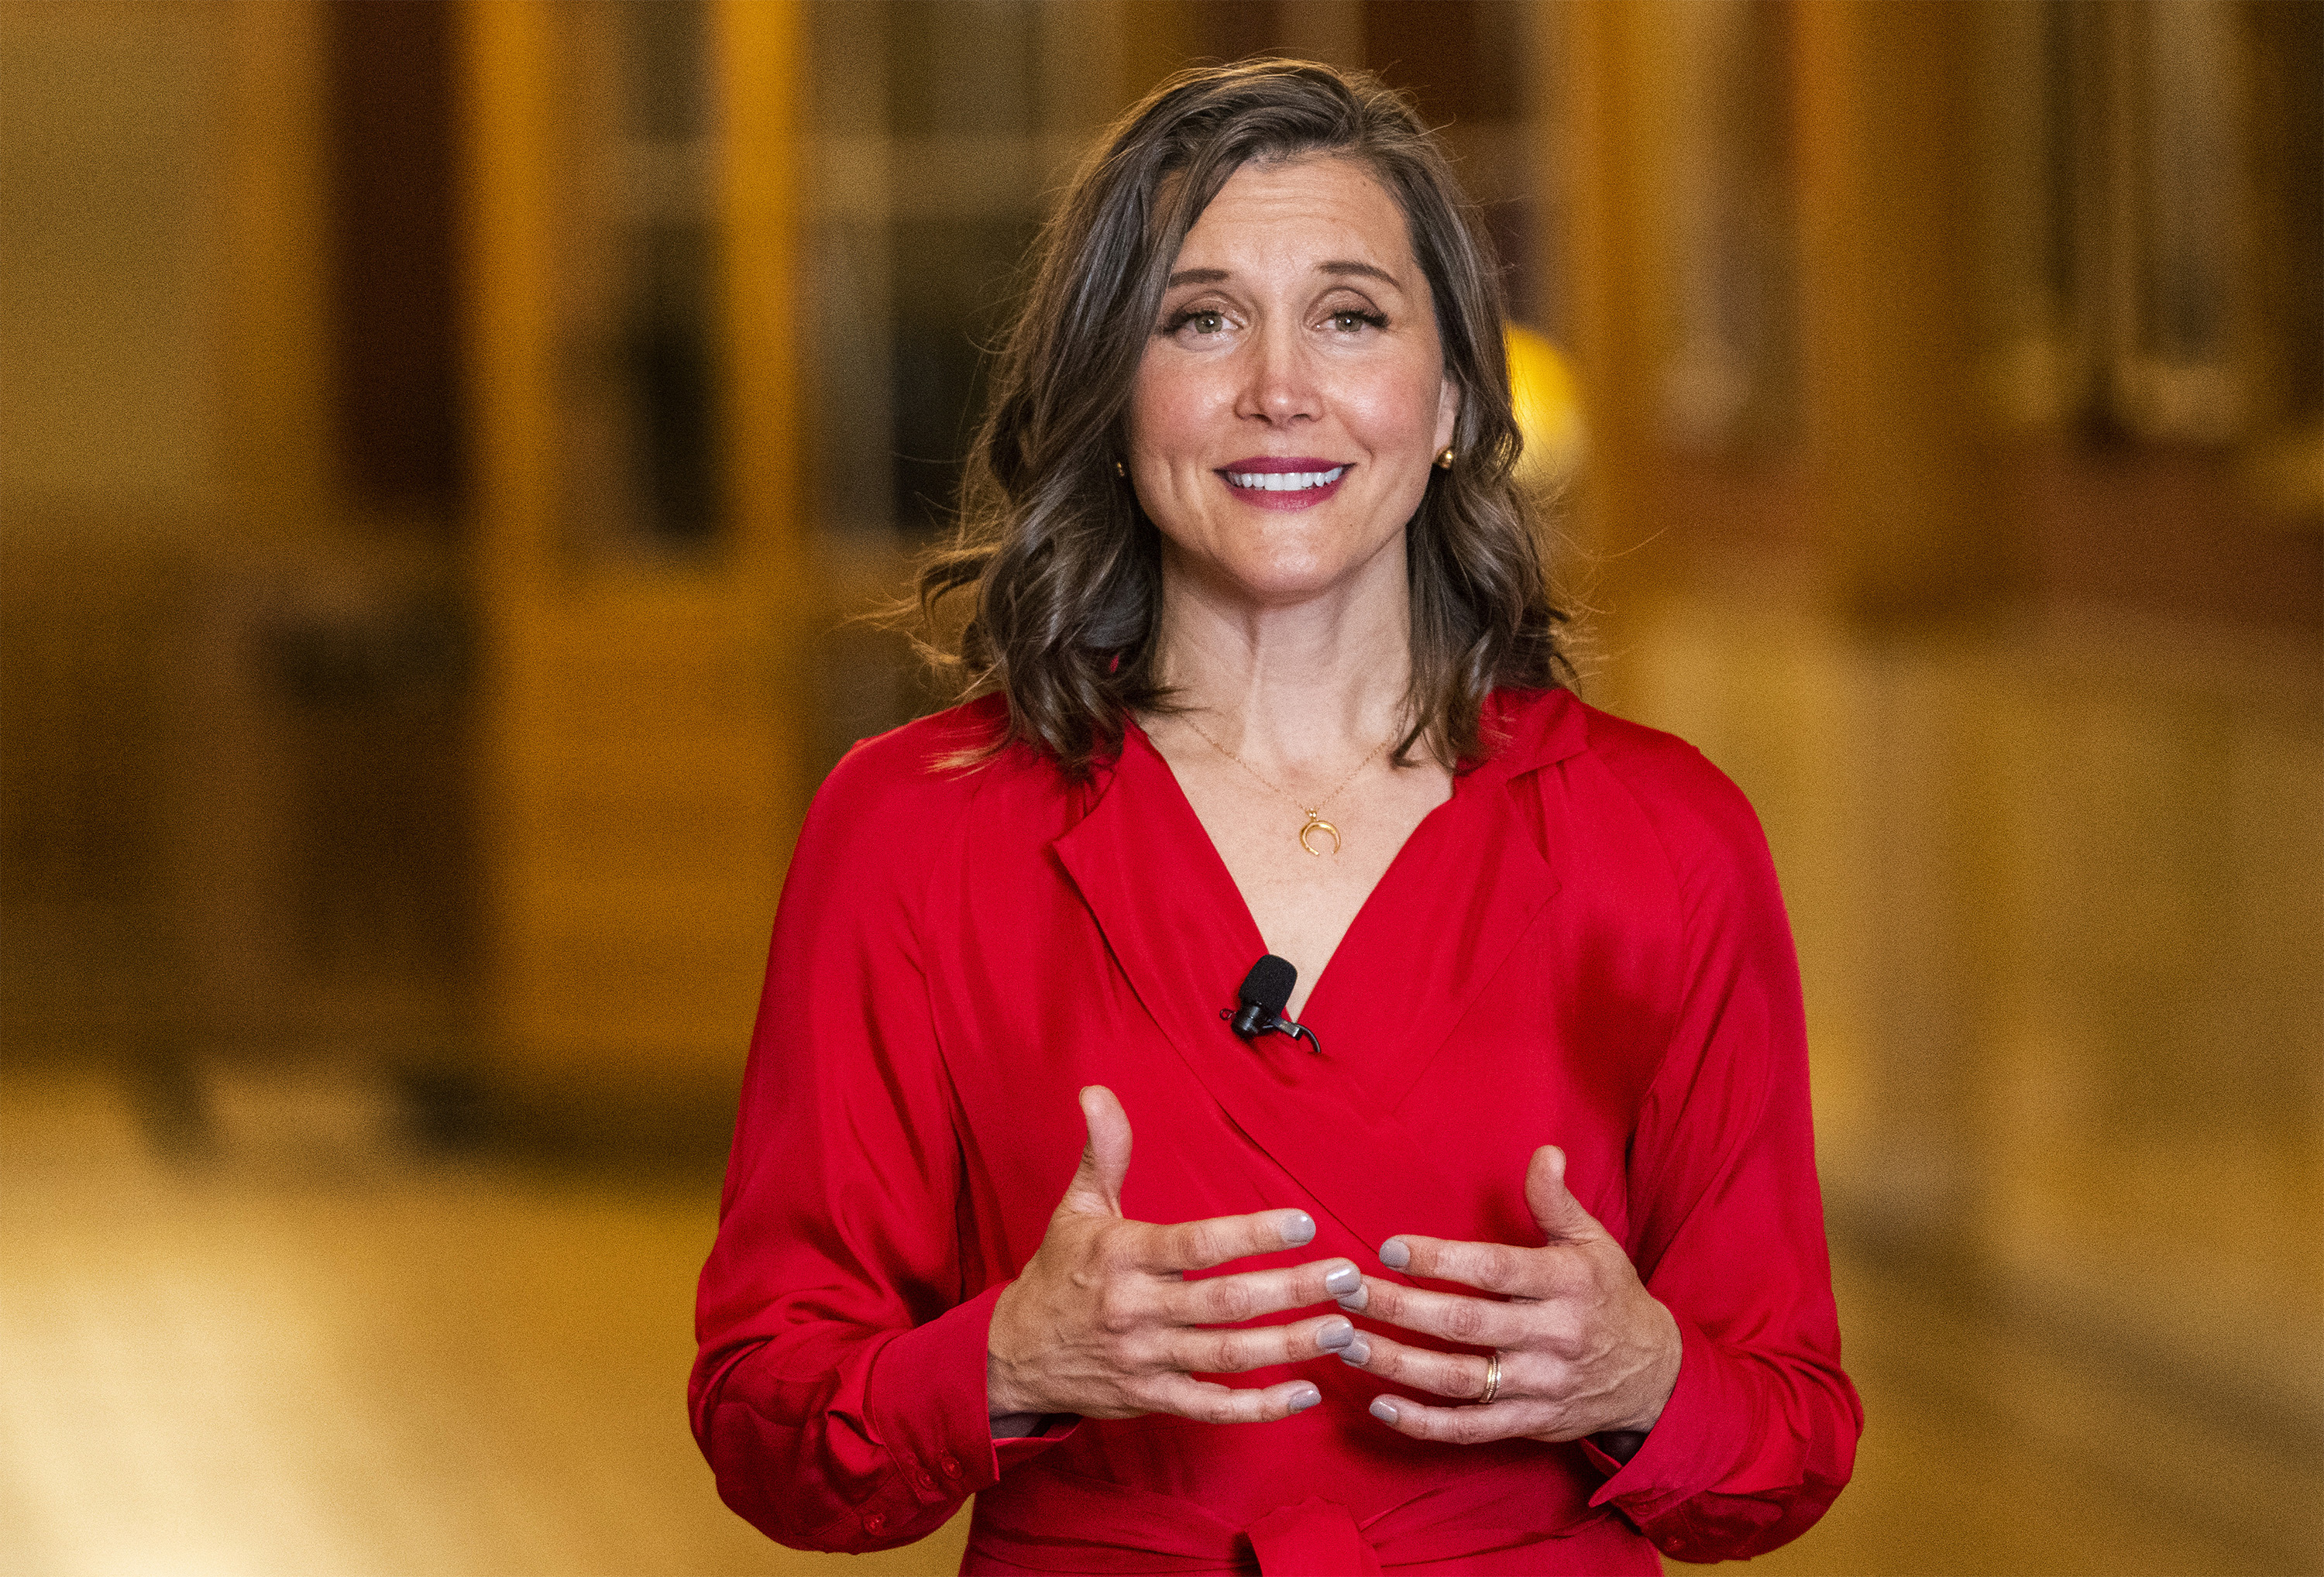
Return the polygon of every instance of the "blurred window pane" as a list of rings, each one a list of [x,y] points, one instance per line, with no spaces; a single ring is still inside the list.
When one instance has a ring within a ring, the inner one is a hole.
[[[559,42],[564,195],[559,286],[559,459],[565,542],[576,557],[694,558],[715,547],[723,533],[723,396],[718,372],[716,178],[720,148],[705,0],[579,0],[549,8]]]

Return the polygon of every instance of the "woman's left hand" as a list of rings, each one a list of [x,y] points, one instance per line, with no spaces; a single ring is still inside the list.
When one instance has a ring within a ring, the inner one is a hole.
[[[1414,1346],[1361,1329],[1342,1359],[1370,1373],[1469,1405],[1435,1406],[1395,1395],[1374,1399],[1371,1413],[1399,1432],[1417,1438],[1466,1443],[1517,1437],[1563,1442],[1603,1432],[1640,1434],[1653,1427],[1671,1393],[1681,1365],[1681,1337],[1672,1314],[1646,1291],[1620,1245],[1578,1203],[1563,1185],[1563,1152],[1546,1145],[1535,1152],[1527,1170],[1525,1196],[1548,1243],[1541,1249],[1399,1234],[1381,1245],[1382,1263],[1415,1276],[1474,1286],[1506,1298],[1474,1297],[1426,1290],[1369,1277],[1341,1305],[1374,1320],[1454,1342],[1495,1349],[1499,1361],[1498,1386],[1485,1401],[1491,1373],[1489,1358]]]

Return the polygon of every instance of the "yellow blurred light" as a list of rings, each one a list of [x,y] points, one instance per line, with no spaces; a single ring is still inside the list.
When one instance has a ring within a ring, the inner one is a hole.
[[[1585,451],[1585,432],[1578,387],[1566,360],[1546,337],[1512,322],[1505,325],[1505,341],[1516,417],[1525,442],[1517,476],[1527,486],[1554,489],[1571,478]]]

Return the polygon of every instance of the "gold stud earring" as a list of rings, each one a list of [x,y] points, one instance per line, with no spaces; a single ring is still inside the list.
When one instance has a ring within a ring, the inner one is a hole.
[[[1434,466],[1439,469],[1449,470],[1453,464],[1455,454],[1454,448],[1448,445],[1434,458]]]
[[[1120,460],[1117,459],[1114,463],[1114,469],[1118,477],[1126,477],[1126,467]]]

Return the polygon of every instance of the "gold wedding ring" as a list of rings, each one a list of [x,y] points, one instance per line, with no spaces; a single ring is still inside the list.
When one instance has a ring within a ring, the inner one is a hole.
[[[1495,1398],[1500,1387],[1502,1379],[1502,1356],[1499,1351],[1495,1351],[1490,1356],[1488,1362],[1483,1390],[1476,1401],[1479,1406],[1491,1403]]]

